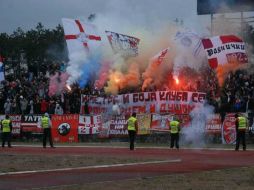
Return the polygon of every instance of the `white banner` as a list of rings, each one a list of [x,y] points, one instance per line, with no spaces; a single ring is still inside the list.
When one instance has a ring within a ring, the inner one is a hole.
[[[120,109],[120,114],[131,114],[132,112],[141,113],[164,113],[185,114],[189,114],[194,108],[198,106],[202,106],[205,100],[206,94],[201,92],[174,91],[159,91],[155,92],[142,92],[138,93],[126,94],[119,95],[106,97],[101,97],[85,95],[81,95],[81,111],[80,109],[81,114],[84,114],[84,109],[86,100],[88,103],[89,114],[111,113],[113,104],[118,104]]]

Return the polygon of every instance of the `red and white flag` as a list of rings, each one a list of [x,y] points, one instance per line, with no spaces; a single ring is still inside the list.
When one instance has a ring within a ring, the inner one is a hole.
[[[243,41],[239,37],[232,35],[226,35],[224,36],[217,36],[209,38],[203,39],[202,38],[202,43],[206,53],[210,67],[214,69],[219,65],[237,63],[247,63],[248,61],[247,55],[245,49],[245,45]]]
[[[120,53],[122,56],[127,57],[133,57],[138,55],[138,45],[140,41],[138,38],[126,35],[113,32],[109,31],[105,31],[105,32],[113,50],[116,53]]]
[[[79,121],[78,130],[78,134],[98,134],[100,129],[102,126],[102,120],[101,115],[90,116],[80,115],[79,116]]]
[[[99,47],[100,46],[101,38],[97,33],[97,29],[95,25],[89,23],[85,23],[81,21],[76,19],[76,20],[73,19],[63,18],[62,21],[66,40],[68,48],[70,54],[82,51],[87,52],[95,48],[95,49]]]
[[[167,53],[168,53],[169,47],[165,49],[164,49],[158,53],[153,57],[152,58],[152,63],[154,63],[158,65],[160,65],[164,59]]]

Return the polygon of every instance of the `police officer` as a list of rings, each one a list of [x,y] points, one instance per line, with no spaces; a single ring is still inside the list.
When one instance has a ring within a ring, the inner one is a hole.
[[[248,123],[247,118],[243,116],[239,116],[238,114],[235,114],[236,122],[235,121],[236,129],[236,142],[235,151],[238,151],[239,149],[240,141],[242,141],[243,149],[245,152],[246,148],[246,144],[245,135]]]
[[[130,143],[130,150],[134,150],[134,143],[137,131],[138,131],[138,126],[136,117],[136,113],[134,112],[133,112],[131,117],[128,120],[128,131]]]
[[[171,150],[174,146],[178,149],[179,149],[179,138],[180,126],[180,122],[175,118],[177,117],[173,117],[173,119],[174,120],[170,121],[170,146]]]
[[[12,127],[12,123],[10,119],[9,120],[9,115],[6,115],[5,120],[4,118],[1,122],[2,139],[2,147],[5,147],[5,143],[7,140],[8,144],[9,149],[10,148],[12,147],[11,144],[11,137]]]
[[[48,137],[49,139],[49,141],[51,148],[56,148],[53,145],[52,137],[51,132],[51,125],[52,127],[51,121],[49,117],[49,114],[47,113],[45,113],[41,119],[41,126],[43,129],[43,148],[46,148],[46,142]]]

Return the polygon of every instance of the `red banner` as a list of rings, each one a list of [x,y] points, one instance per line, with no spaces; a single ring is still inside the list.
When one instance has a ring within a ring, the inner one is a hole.
[[[77,114],[67,114],[63,115],[53,115],[52,118],[52,137],[55,143],[56,142],[78,142],[78,133],[79,115]]]
[[[208,120],[206,123],[205,130],[206,133],[213,134],[220,134],[221,132],[222,125],[221,120],[221,118],[219,114],[213,114]]]
[[[235,143],[236,139],[236,132],[235,121],[236,121],[235,117],[235,113],[228,113],[225,117],[223,124],[222,131],[223,143],[230,144],[231,144]]]

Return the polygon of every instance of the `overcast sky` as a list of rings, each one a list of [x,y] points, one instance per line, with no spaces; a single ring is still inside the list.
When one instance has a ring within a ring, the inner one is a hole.
[[[61,23],[61,18],[87,18],[91,13],[114,16],[120,18],[117,20],[125,19],[129,19],[129,21],[137,24],[142,27],[152,26],[156,26],[156,23],[161,22],[168,22],[172,21],[176,18],[183,19],[185,26],[192,28],[199,29],[205,28],[210,25],[210,17],[205,15],[201,16],[197,16],[197,0],[0,0],[0,32],[12,33],[17,27],[21,27],[24,31],[35,27],[38,22],[40,22],[47,28],[52,28]]]
[[[54,27],[60,23],[61,23],[61,18],[87,18],[92,13],[103,14],[107,15],[113,13],[121,15],[124,19],[130,17],[130,20],[134,20],[146,25],[152,22],[171,20],[173,20],[177,17],[183,19],[187,22],[191,19],[194,20],[196,16],[196,0],[0,0],[0,32],[5,32],[10,33],[18,27],[20,27],[25,30],[35,27],[38,22],[40,22],[46,27]]]

